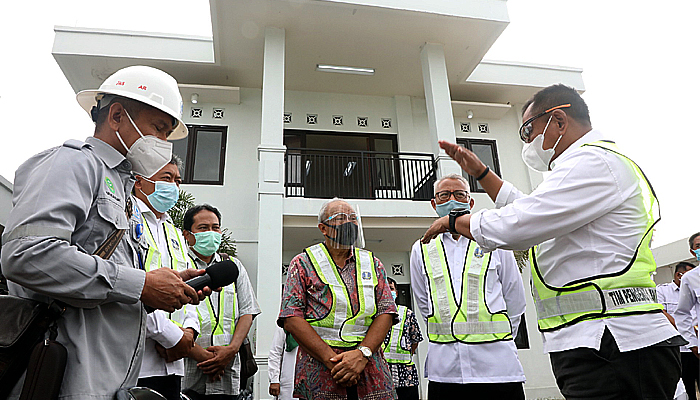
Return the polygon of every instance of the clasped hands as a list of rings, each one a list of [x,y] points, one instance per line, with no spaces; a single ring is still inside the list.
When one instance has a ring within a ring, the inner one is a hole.
[[[192,329],[183,329],[183,337],[176,345],[171,348],[167,349],[156,342],[156,349],[160,356],[169,363],[188,356],[198,362],[197,367],[205,374],[209,375],[211,381],[216,381],[222,378],[225,370],[232,362],[239,350],[235,345],[224,346],[210,346],[205,349],[199,346],[195,346]]]
[[[368,360],[359,349],[354,349],[338,354],[331,358],[329,360],[325,365],[331,370],[331,374],[333,378],[340,386],[347,387],[357,384],[360,375],[369,361]]]

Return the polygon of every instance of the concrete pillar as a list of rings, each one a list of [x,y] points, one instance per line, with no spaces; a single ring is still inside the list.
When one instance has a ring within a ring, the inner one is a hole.
[[[258,148],[259,169],[258,188],[259,207],[258,212],[258,229],[257,298],[262,312],[256,321],[256,347],[255,358],[259,367],[254,386],[255,399],[269,399],[268,388],[268,356],[276,325],[277,316],[279,312],[281,293],[282,244],[284,187],[284,156],[285,148],[283,144],[284,85],[285,63],[285,33],[283,29],[268,27],[265,32],[262,97],[261,142]]]
[[[439,176],[454,173],[461,174],[461,169],[457,163],[451,160],[444,151],[439,148],[437,140],[444,140],[455,143],[456,139],[450,92],[445,60],[443,45],[432,43],[425,43],[422,48],[420,54],[429,128],[433,145],[433,151],[438,161]]]

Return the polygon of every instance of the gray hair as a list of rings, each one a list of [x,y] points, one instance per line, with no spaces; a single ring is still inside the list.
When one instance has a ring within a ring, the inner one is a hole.
[[[470,186],[468,180],[461,175],[461,174],[452,173],[439,178],[434,184],[434,193],[436,193],[441,182],[442,182],[448,179],[452,179],[460,181],[466,186],[467,190],[467,192],[471,193]]]
[[[172,164],[176,166],[178,169],[180,173],[182,173],[183,165],[183,163],[180,157],[174,153],[172,153],[172,155],[171,159],[168,164]]]
[[[329,217],[328,212],[329,205],[335,202],[339,201],[344,202],[349,205],[346,201],[340,198],[336,197],[333,198],[323,203],[319,211],[318,218],[318,223],[322,223],[323,222]],[[354,212],[354,207],[350,206],[353,210]]]

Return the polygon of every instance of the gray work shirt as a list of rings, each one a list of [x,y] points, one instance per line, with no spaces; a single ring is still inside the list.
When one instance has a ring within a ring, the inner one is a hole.
[[[145,313],[139,299],[145,280],[145,272],[139,268],[138,245],[137,225],[142,223],[138,210],[129,219],[124,211],[134,183],[130,164],[123,155],[101,140],[91,137],[84,143],[74,140],[35,155],[20,166],[15,175],[12,211],[9,216],[3,239],[1,265],[9,283],[10,294],[42,301],[52,298],[70,305],[58,322],[58,341],[66,347],[68,355],[67,365],[59,397],[74,400],[112,399],[118,388],[135,386],[140,367],[145,327]],[[107,260],[91,255],[115,229],[127,229],[113,255]],[[18,385],[12,394],[18,394]]]

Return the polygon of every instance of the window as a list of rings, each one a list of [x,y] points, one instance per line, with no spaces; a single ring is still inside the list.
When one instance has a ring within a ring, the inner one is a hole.
[[[374,198],[375,190],[401,190],[400,161],[397,154],[398,148],[396,134],[353,133],[286,129],[284,133],[284,143],[287,148],[286,169],[286,186],[304,188],[305,196],[322,198],[338,196],[350,198]]]
[[[227,126],[206,126],[188,125],[189,133],[187,137],[173,142],[173,152],[179,156],[183,162],[182,178],[184,184],[200,184],[223,185],[227,130]]]
[[[466,138],[457,138],[457,143],[470,150],[475,153],[478,158],[500,177],[501,177],[501,173],[496,144],[496,140]],[[464,177],[468,179],[472,192],[486,193],[485,191],[476,179],[463,172]]]

